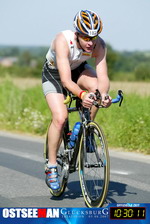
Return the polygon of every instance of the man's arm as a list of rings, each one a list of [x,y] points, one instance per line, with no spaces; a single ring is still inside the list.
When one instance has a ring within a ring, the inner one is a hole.
[[[108,94],[110,86],[110,83],[107,70],[107,65],[106,58],[107,50],[104,42],[100,37],[99,42],[96,51],[96,57],[95,55],[96,61],[96,70],[98,81],[98,88],[101,94],[102,98],[102,102],[106,107],[110,105],[111,103],[111,99],[109,96],[107,100],[105,99]]]

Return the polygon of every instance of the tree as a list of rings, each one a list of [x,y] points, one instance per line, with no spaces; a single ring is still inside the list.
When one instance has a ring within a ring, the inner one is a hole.
[[[143,81],[147,80],[145,81],[150,81],[150,63],[148,62],[144,62],[142,63],[141,63],[136,67],[134,72],[135,74],[136,80]]]
[[[29,66],[31,61],[32,57],[29,51],[24,51],[21,55],[19,59],[19,64],[25,66]]]
[[[111,79],[113,79],[113,75],[115,74],[116,70],[116,64],[118,60],[119,56],[119,54],[115,51],[114,51],[112,47],[108,44],[107,47],[107,62],[109,77]]]

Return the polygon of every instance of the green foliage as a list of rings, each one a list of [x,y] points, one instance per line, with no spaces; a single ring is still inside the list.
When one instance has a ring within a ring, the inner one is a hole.
[[[41,77],[42,69],[42,64],[43,63],[39,62],[36,67],[24,66],[15,65],[10,67],[8,67],[0,66],[0,78],[11,77],[37,77],[37,78]]]
[[[20,54],[20,50],[19,47],[4,46],[0,46],[0,57],[6,57],[15,56]]]
[[[109,145],[116,147],[116,146],[119,147],[131,150],[136,150],[141,152],[145,152],[149,154],[150,154],[150,144],[149,146],[150,138],[150,115],[149,117],[150,111],[150,96],[143,97],[138,95],[132,94],[131,94],[123,96],[125,97],[122,107],[118,107],[118,105],[112,105],[110,108],[101,110],[100,111],[96,119],[101,125],[103,128],[108,140]]]
[[[139,80],[137,81],[141,80],[148,81],[149,80],[150,82],[150,63],[148,62],[144,62],[140,64],[136,67],[135,72],[135,76],[136,80]]]
[[[25,66],[29,66],[32,59],[32,57],[29,51],[24,51],[19,58],[19,64]]]
[[[45,110],[46,106],[46,102],[45,102],[41,88],[39,87],[34,88],[25,90],[21,90],[15,86],[14,86],[12,82],[8,81],[6,81],[0,84],[0,102],[1,100],[0,109],[0,127],[6,129],[16,131],[21,131],[31,133],[37,133],[42,134],[45,132],[50,115],[48,110]]]
[[[107,61],[108,65],[109,76],[111,80],[115,80],[124,81],[122,80],[130,81],[134,81],[138,80],[143,81],[148,81],[150,80],[148,75],[143,75],[146,74],[145,73],[149,74],[150,72],[150,66],[146,66],[147,65],[150,63],[150,53],[148,52],[119,52],[115,51],[112,47],[108,45]],[[143,67],[143,63],[147,68],[142,73],[142,75],[137,74],[140,67],[144,68]]]
[[[114,78],[116,71],[115,66],[116,68],[116,64],[119,59],[119,54],[115,51],[114,51],[110,45],[107,45],[107,63],[109,74],[109,78],[112,80],[114,80]]]
[[[32,58],[44,58],[46,53],[48,49],[48,47],[35,47],[29,46],[31,47],[23,46],[1,46],[0,44],[0,57],[5,57],[16,56],[20,57],[20,56],[25,53],[23,52],[28,52],[28,54],[30,54]]]
[[[122,81],[135,81],[136,80],[135,75],[134,73],[130,72],[117,72],[112,76],[111,80],[115,81],[119,81],[117,80]]]
[[[149,146],[150,138],[150,115],[150,96],[141,96],[133,94],[124,95],[125,99],[121,107],[118,107],[118,103],[106,109],[100,109],[96,116],[96,120],[102,127],[107,138],[109,147],[120,147],[125,149],[134,150],[150,154],[150,144]],[[43,95],[42,91],[41,86],[30,88],[25,90],[21,90],[15,86],[10,81],[6,81],[0,84],[0,127],[3,129],[18,131],[37,134],[41,135],[45,134],[51,118],[51,115]],[[77,113],[73,113],[70,115],[71,119],[71,126],[80,119]],[[114,93],[110,94],[113,96]]]

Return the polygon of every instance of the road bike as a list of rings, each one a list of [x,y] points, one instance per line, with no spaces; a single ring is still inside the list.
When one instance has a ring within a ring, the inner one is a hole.
[[[58,175],[60,183],[60,189],[56,191],[50,189],[50,193],[54,196],[58,197],[63,194],[67,185],[69,174],[77,171],[78,169],[79,174],[80,184],[84,200],[87,207],[102,207],[105,201],[107,194],[109,184],[110,168],[110,162],[108,149],[107,142],[101,127],[95,122],[90,119],[90,110],[82,106],[81,100],[77,97],[70,93],[64,103],[69,103],[68,108],[68,113],[78,112],[79,114],[81,124],[80,128],[74,147],[70,149],[68,146],[70,139],[70,132],[69,116],[63,131],[62,143],[58,150],[57,157]],[[112,100],[112,103],[120,102],[120,107],[123,99],[123,94],[120,89],[116,98]],[[44,154],[45,162],[48,163],[48,136],[47,134],[44,150]],[[100,101],[101,97],[98,90],[96,90],[95,96],[96,94],[97,100],[93,102],[96,107],[100,108],[104,107],[97,101]],[[75,106],[71,106],[73,102],[75,102]]]

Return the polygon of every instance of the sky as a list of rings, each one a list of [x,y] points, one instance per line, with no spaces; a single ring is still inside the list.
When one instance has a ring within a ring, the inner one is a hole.
[[[123,51],[134,51],[136,50],[141,51],[150,50],[150,0],[84,0],[44,0],[0,0],[0,45],[30,46],[49,46],[51,41],[58,32],[69,29],[74,30],[73,21],[75,14],[82,9],[90,9],[98,13],[103,22],[103,30],[100,36],[116,50]]]

